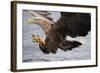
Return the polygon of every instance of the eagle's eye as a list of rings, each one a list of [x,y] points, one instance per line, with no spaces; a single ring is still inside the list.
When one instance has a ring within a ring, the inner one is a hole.
[[[41,19],[34,19],[34,21],[39,21]]]
[[[37,19],[32,19],[35,20]]]

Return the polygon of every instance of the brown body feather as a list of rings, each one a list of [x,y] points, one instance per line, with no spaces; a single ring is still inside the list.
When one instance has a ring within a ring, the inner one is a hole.
[[[59,48],[65,51],[67,50],[71,50],[71,49],[79,46],[80,44],[81,46],[81,43],[76,41],[69,41],[64,38],[67,36],[75,37],[80,36],[85,36],[89,33],[87,32],[90,31],[91,27],[91,21],[90,14],[88,13],[71,13],[61,12],[61,16],[59,20],[57,22],[53,23],[48,21],[44,19],[40,19],[38,23],[37,24],[41,26],[41,27],[44,31],[46,35],[45,44],[45,45],[40,43],[40,45],[39,45],[41,49],[43,52],[44,53],[46,54],[51,53],[56,53],[58,48]]]

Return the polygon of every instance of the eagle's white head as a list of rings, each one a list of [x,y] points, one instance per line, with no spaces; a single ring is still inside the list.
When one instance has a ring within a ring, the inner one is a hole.
[[[33,23],[34,24],[38,24],[44,31],[46,34],[51,28],[51,24],[55,23],[45,18],[39,17],[34,17],[28,20],[29,25],[30,24]]]
[[[43,24],[49,22],[47,20],[41,17],[32,17],[34,18],[30,18],[28,21],[29,24],[33,23],[34,24]]]

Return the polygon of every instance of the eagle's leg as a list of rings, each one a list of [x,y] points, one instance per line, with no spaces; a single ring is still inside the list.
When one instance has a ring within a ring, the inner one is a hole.
[[[83,44],[79,43],[81,42],[76,41],[72,41],[64,40],[59,46],[59,48],[65,51],[69,50],[73,50],[72,49],[77,47]]]
[[[56,54],[58,47],[59,46],[56,47],[55,43],[52,43],[50,39],[50,37],[46,36],[45,43],[45,47],[47,47],[47,51],[50,53]]]

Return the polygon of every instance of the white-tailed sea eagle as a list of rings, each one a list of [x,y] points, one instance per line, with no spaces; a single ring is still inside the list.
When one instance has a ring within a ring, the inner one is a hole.
[[[33,18],[29,19],[28,22],[30,23],[34,23],[38,25],[42,28],[45,33],[46,37],[47,38],[43,39],[39,36],[33,34],[32,36],[33,42],[34,40],[39,43],[39,46],[41,50],[44,54],[55,53],[57,52],[58,48],[59,48],[65,51],[70,50],[83,44],[77,41],[68,41],[66,38],[65,40],[66,36],[71,36],[73,39],[73,37],[82,36],[86,36],[91,29],[91,15],[88,13],[80,13],[64,12],[60,12],[61,16],[60,17],[56,22],[52,21],[52,18],[46,17],[46,14],[44,14],[48,12],[30,11],[28,12],[31,13],[33,16]]]

